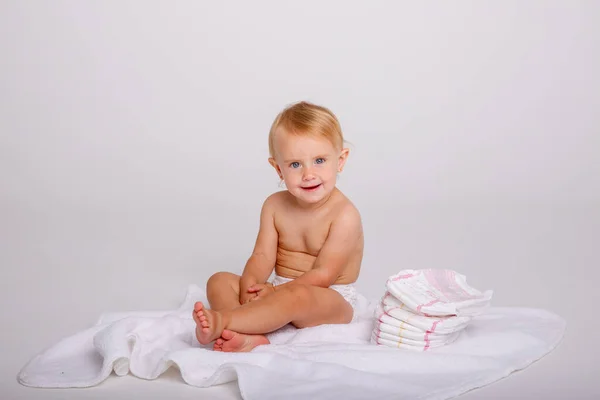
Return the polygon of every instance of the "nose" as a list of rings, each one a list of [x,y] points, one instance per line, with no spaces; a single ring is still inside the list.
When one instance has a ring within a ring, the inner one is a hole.
[[[312,168],[308,167],[306,168],[304,168],[302,177],[304,181],[309,181],[315,178]]]

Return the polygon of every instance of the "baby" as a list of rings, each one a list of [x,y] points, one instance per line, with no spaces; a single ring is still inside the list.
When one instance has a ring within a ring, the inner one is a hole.
[[[197,325],[196,332],[197,339],[202,345],[215,341],[213,349],[217,351],[239,352],[250,351],[257,346],[270,343],[264,335],[291,323],[298,328],[329,324],[345,324],[353,321],[355,296],[354,283],[358,279],[363,255],[363,232],[360,214],[353,204],[336,186],[337,174],[342,171],[350,151],[343,147],[344,141],[338,119],[326,108],[301,101],[283,110],[273,122],[269,136],[270,163],[288,189],[271,194],[263,204],[260,217],[260,226],[254,249],[246,264],[241,276],[226,272],[219,272],[211,276],[207,283],[207,296],[210,308],[198,301],[194,306],[193,317]],[[275,277],[269,282],[273,269]]]

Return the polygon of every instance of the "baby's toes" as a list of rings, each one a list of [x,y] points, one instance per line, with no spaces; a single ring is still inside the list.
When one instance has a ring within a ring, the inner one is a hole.
[[[201,321],[197,312],[195,311],[193,313],[192,311],[192,315],[194,320],[198,325]]]
[[[201,303],[203,302],[196,302],[194,305],[194,310],[197,312],[201,311],[204,307],[205,306]]]

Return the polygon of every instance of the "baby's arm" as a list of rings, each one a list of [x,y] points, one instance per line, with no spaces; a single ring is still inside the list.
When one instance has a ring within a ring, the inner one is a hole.
[[[261,211],[259,232],[256,241],[254,249],[246,264],[240,280],[240,302],[242,305],[257,294],[248,292],[249,287],[258,283],[265,283],[271,274],[275,266],[278,240],[278,233],[275,227],[274,220],[274,204],[275,200],[271,195],[264,203]]]
[[[315,261],[314,267],[299,277],[287,283],[276,286],[275,290],[295,284],[305,284],[322,287],[328,287],[335,283],[336,280],[347,265],[352,254],[356,248],[363,233],[361,219],[358,211],[350,203],[340,214],[338,218],[332,222],[328,236]]]

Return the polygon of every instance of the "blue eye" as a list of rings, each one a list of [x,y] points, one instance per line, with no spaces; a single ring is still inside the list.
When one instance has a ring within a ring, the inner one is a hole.
[[[316,163],[319,164],[321,164],[325,162],[325,159],[323,158],[318,158],[317,160],[316,158]]]
[[[293,168],[297,168],[301,165],[297,162],[294,162],[289,165]]]

